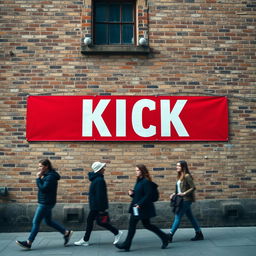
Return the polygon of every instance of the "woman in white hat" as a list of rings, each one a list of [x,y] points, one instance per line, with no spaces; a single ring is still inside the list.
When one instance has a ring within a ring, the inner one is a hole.
[[[87,225],[85,234],[83,238],[73,244],[80,246],[89,246],[89,240],[93,227],[94,222],[96,219],[97,224],[107,229],[114,234],[114,240],[113,244],[116,244],[119,240],[122,234],[122,231],[119,231],[109,223],[108,218],[101,219],[100,216],[107,217],[106,210],[108,209],[108,205],[107,188],[106,183],[104,179],[104,174],[106,163],[94,162],[91,167],[93,171],[88,173],[88,177],[91,183],[89,190],[89,203],[90,211],[87,218]]]

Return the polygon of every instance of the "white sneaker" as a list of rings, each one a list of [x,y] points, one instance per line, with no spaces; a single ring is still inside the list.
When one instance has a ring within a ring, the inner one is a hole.
[[[117,244],[119,241],[123,233],[124,232],[120,231],[119,232],[115,237],[114,235],[114,240],[113,244]]]
[[[89,242],[88,241],[84,241],[84,240],[82,237],[79,241],[75,242],[74,241],[74,245],[79,246],[89,246]]]

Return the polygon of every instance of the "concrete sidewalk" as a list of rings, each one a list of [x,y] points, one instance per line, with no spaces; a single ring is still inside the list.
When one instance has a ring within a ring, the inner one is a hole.
[[[123,252],[114,247],[113,243],[113,235],[108,231],[93,231],[90,240],[91,245],[87,247],[81,246],[74,246],[72,242],[79,240],[83,236],[84,232],[74,232],[69,244],[66,248],[63,245],[63,239],[61,234],[54,232],[39,232],[31,250],[26,250],[16,245],[15,240],[26,240],[28,233],[0,233],[0,256],[24,256],[28,255],[32,256],[47,255],[47,256],[60,255],[84,256],[85,255],[95,256],[118,255],[141,256],[141,254],[149,256],[162,256],[166,255],[179,256],[247,256],[256,256],[256,227],[226,227],[224,228],[204,228],[203,231],[205,237],[205,241],[199,241],[193,242],[189,240],[195,235],[193,229],[179,229],[175,235],[172,243],[165,249],[160,249],[161,242],[155,234],[144,229],[137,230],[133,242],[130,252]],[[125,229],[121,242],[126,236],[127,232]],[[165,228],[164,232],[169,232]]]

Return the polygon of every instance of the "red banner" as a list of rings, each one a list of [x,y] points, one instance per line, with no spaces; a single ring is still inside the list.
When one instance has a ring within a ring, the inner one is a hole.
[[[70,96],[29,96],[27,104],[27,122],[26,135],[28,141],[228,141],[228,109],[226,97],[204,97],[182,96]]]

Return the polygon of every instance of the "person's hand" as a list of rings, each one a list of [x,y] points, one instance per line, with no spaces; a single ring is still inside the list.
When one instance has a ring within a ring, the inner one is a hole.
[[[40,172],[37,172],[37,178],[41,178],[43,175],[42,171],[38,171]]]
[[[170,196],[170,199],[172,199],[175,194],[176,193],[172,193]]]
[[[134,193],[135,192],[131,189],[130,188],[128,192],[129,196],[132,196]]]

